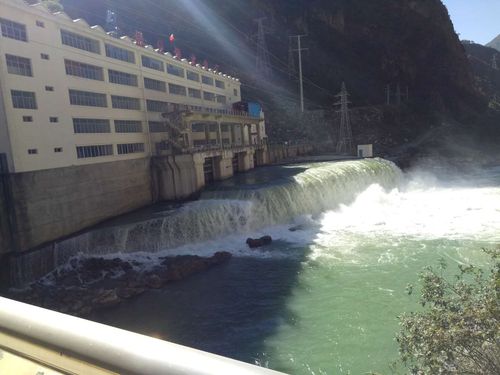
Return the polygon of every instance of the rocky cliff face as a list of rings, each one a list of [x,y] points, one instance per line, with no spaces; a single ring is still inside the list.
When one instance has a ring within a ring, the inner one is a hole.
[[[451,22],[447,10],[440,0],[177,0],[128,2],[109,0],[105,2],[94,0],[63,0],[62,4],[71,16],[86,18],[91,22],[103,24],[106,7],[117,11],[119,27],[130,36],[136,30],[142,30],[150,43],[155,44],[159,36],[164,38],[172,32],[177,34],[177,44],[187,56],[196,52],[199,61],[207,58],[213,66],[217,64],[221,69],[242,78],[244,94],[247,98],[260,100],[270,115],[270,129],[274,120],[292,124],[296,113],[290,114],[285,108],[297,107],[297,81],[287,75],[289,34],[307,34],[303,45],[309,49],[304,55],[305,92],[308,108],[331,108],[341,84],[344,80],[351,94],[351,100],[355,106],[381,105],[386,101],[385,88],[390,85],[394,94],[398,83],[404,95],[408,87],[409,101],[405,104],[416,113],[443,113],[459,119],[482,110],[485,104],[474,85],[469,63]],[[271,55],[272,77],[264,80],[257,79],[254,71],[256,43],[252,35],[256,33],[256,23],[252,20],[263,15],[267,16],[266,26],[269,32],[266,37]],[[424,129],[430,124],[418,122],[415,126]]]
[[[485,46],[492,48],[497,49],[495,50],[500,51],[500,35],[499,35],[489,43]]]

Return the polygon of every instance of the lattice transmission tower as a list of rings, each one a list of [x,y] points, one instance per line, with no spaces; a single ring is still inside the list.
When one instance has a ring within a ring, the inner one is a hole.
[[[494,54],[492,60],[492,67],[494,70],[498,70],[497,54]]]
[[[336,105],[340,106],[340,110],[336,112],[340,113],[340,119],[339,136],[336,148],[336,152],[340,154],[344,153],[348,154],[352,153],[353,149],[353,141],[349,110],[349,94],[347,91],[345,83],[342,83],[342,90],[337,96],[339,100]]]
[[[256,69],[257,73],[267,78],[270,75],[271,71],[270,57],[266,41],[266,35],[268,32],[263,22],[268,18],[264,17],[253,20],[258,24],[257,39]]]

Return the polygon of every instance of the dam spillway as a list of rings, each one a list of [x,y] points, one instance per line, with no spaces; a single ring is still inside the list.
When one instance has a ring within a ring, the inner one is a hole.
[[[129,254],[139,252],[168,254],[169,250],[180,246],[214,239],[230,234],[248,234],[268,226],[290,222],[295,218],[302,215],[316,215],[327,209],[333,209],[339,205],[348,203],[354,199],[356,195],[372,184],[378,184],[388,189],[396,187],[401,180],[401,171],[391,162],[381,159],[367,159],[351,161],[322,163],[284,167],[264,168],[264,172],[257,171],[256,176],[264,174],[265,178],[246,185],[229,188],[223,183],[213,189],[205,191],[199,200],[157,211],[150,215],[144,215],[127,222],[127,218],[118,220],[62,241],[57,242],[40,252],[34,252],[18,260],[14,278],[17,284],[22,284],[66,263],[74,256],[83,255]],[[277,176],[273,171],[279,169],[283,170]],[[37,270],[33,265],[38,265],[43,268]]]

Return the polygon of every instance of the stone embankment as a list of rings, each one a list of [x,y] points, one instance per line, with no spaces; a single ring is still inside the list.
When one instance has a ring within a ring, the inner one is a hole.
[[[57,311],[77,316],[87,316],[93,312],[118,305],[123,301],[133,298],[151,289],[159,289],[170,283],[182,280],[190,276],[227,262],[231,259],[231,254],[227,252],[217,252],[212,257],[206,258],[194,256],[161,257],[157,263],[134,260],[129,261],[118,258],[109,259],[105,258],[74,258],[65,266],[54,271],[41,280],[32,284],[26,289],[21,291],[15,290],[9,292],[7,297],[31,304]]]

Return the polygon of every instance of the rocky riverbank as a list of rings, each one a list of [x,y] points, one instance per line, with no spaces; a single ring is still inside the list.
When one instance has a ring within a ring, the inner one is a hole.
[[[178,281],[229,261],[232,255],[227,252],[217,252],[211,257],[205,258],[197,256],[182,256],[158,258],[158,262],[152,263],[144,261],[102,258],[97,257],[89,258],[74,258],[66,266],[54,271],[41,280],[32,284],[27,289],[10,291],[7,297],[31,304],[76,316],[86,316],[95,311],[115,306],[126,300],[133,298],[151,289],[159,289],[169,283]]]

